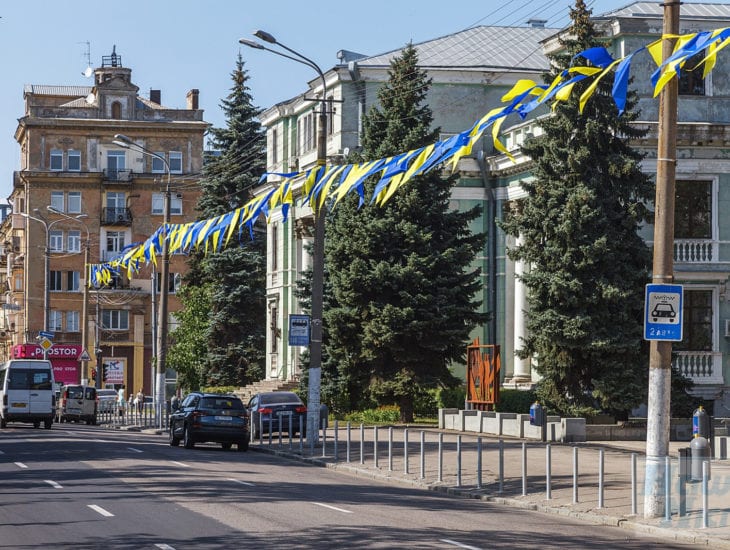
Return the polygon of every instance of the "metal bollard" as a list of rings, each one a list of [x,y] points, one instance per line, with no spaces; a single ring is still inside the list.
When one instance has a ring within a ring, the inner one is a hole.
[[[709,461],[703,461],[702,472],[702,517],[702,528],[708,528],[708,488],[709,468],[710,464]]]
[[[346,462],[350,464],[351,458],[351,424],[349,420],[346,425]]]
[[[498,492],[501,494],[504,490],[504,443],[502,439],[499,439],[499,448],[498,446],[499,454],[499,472],[498,470],[499,481]]]
[[[665,460],[665,521],[671,521],[671,458],[666,455]]]
[[[438,462],[437,479],[438,483],[443,481],[443,434],[439,432],[438,439]]]
[[[271,446],[272,444],[272,418],[270,414],[268,421],[269,426],[268,435],[268,445]]]
[[[546,500],[551,500],[551,445],[547,444],[545,448],[546,452]]]
[[[280,449],[282,446],[282,419],[281,415],[278,415],[278,445]]]
[[[299,419],[299,451],[301,455],[304,455],[304,451],[303,447],[304,443],[304,431],[305,433],[304,425],[305,427],[304,419],[304,415],[300,414]]]
[[[378,458],[378,426],[373,426],[373,447],[374,465],[375,469],[379,467]]]
[[[631,456],[631,514],[635,516],[637,515],[637,500],[638,502],[637,493],[637,453],[632,453]]]
[[[338,420],[334,420],[334,461],[337,462],[338,460],[338,431],[339,429]]]
[[[322,429],[322,458],[326,457],[326,452],[327,432],[327,428],[323,426]]]
[[[361,422],[360,427],[360,464],[364,464],[365,463],[364,456],[364,443],[365,435],[364,426]]]
[[[403,441],[404,463],[404,473],[409,475],[409,470],[408,447],[408,428],[404,429]]]
[[[476,486],[477,490],[482,488],[482,438],[478,436],[477,441],[477,460],[476,475],[477,477]]]
[[[290,451],[292,450],[293,438],[292,431],[293,433],[293,415],[289,414],[291,415],[288,415],[288,432],[289,446],[288,446]]]
[[[420,433],[420,479],[425,479],[425,431],[422,430]]]
[[[457,439],[457,475],[456,486],[461,488],[462,482],[462,436],[458,434]]]
[[[526,442],[522,442],[522,452],[521,456],[522,472],[522,496],[527,496],[527,453]]]
[[[578,448],[573,446],[573,504],[578,503]]]
[[[393,456],[392,452],[393,448],[393,428],[389,426],[388,431],[388,471],[393,471]]]
[[[599,469],[598,492],[598,509],[604,508],[604,450],[599,448]]]

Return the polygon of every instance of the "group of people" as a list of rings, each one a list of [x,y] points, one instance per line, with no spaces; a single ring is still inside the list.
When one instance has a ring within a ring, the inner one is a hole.
[[[118,395],[117,402],[121,413],[127,403],[129,410],[133,410],[133,406],[138,412],[142,412],[144,404],[144,394],[142,388],[135,394],[130,394],[129,396],[128,403],[125,399],[125,387],[121,386],[118,391]]]

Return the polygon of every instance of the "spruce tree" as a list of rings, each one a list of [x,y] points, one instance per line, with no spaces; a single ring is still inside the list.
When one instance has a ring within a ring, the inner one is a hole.
[[[354,193],[335,207],[327,223],[325,250],[331,296],[324,314],[328,368],[323,378],[336,370],[336,385],[352,406],[372,401],[379,404],[398,404],[402,421],[413,421],[413,400],[425,389],[452,384],[455,380],[449,369],[450,362],[463,359],[470,330],[483,320],[476,295],[480,287],[479,272],[472,263],[484,244],[484,235],[470,233],[469,223],[479,215],[479,211],[457,212],[449,208],[450,193],[455,181],[455,177],[443,177],[438,170],[432,170],[401,187],[384,207],[371,204],[358,209],[358,196]],[[417,51],[409,44],[391,63],[388,80],[378,91],[379,106],[370,110],[364,118],[362,160],[373,160],[418,148],[438,140],[439,128],[432,128],[432,113],[426,101],[431,81],[418,66]],[[371,197],[375,182],[366,184],[365,197]]]
[[[542,378],[537,387],[539,398],[564,415],[592,415],[602,410],[623,418],[646,397],[647,354],[642,339],[642,316],[644,285],[648,282],[649,250],[636,231],[650,217],[646,207],[653,198],[653,184],[640,168],[641,154],[631,147],[630,141],[645,134],[630,123],[637,121],[636,94],[629,94],[626,111],[620,116],[611,96],[611,79],[606,77],[580,114],[577,100],[589,81],[577,83],[570,100],[556,104],[553,114],[540,120],[543,133],[526,141],[521,150],[532,159],[534,180],[522,185],[527,195],[501,225],[509,234],[523,238],[521,244],[509,252],[510,259],[523,261],[529,268],[522,279],[528,291],[527,338],[522,344],[521,357],[533,357]],[[562,41],[563,54],[551,57],[555,70],[545,78],[550,82],[581,51],[602,45],[583,0],[577,0],[570,14],[569,38]],[[584,66],[588,62],[579,56],[573,63]]]
[[[210,307],[205,333],[207,344],[207,355],[199,359],[203,364],[202,383],[209,385],[244,385],[263,377],[265,362],[265,238],[256,231],[252,237],[246,229],[241,234],[235,234],[228,246],[217,252],[191,256],[186,284],[210,289]],[[226,118],[226,127],[210,129],[210,146],[215,154],[208,154],[200,183],[202,192],[198,205],[201,220],[229,212],[254,197],[251,191],[266,168],[265,147],[265,135],[258,120],[261,110],[254,106],[247,82],[249,78],[240,53],[231,76],[233,83],[230,94],[220,103]]]

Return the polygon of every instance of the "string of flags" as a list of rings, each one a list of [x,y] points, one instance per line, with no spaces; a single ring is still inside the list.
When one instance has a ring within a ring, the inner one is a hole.
[[[585,64],[576,64],[563,71],[550,83],[541,85],[527,79],[519,80],[501,99],[502,105],[489,111],[468,129],[447,139],[390,157],[354,164],[316,166],[307,170],[287,173],[265,172],[259,182],[264,182],[270,175],[281,179],[276,187],[230,212],[211,218],[187,223],[162,225],[144,242],[128,246],[115,258],[103,263],[88,265],[88,284],[97,287],[110,283],[113,276],[125,272],[128,277],[150,263],[156,265],[165,239],[170,254],[184,254],[201,250],[205,255],[216,252],[227,246],[232,238],[242,239],[246,231],[251,237],[255,223],[263,217],[268,222],[273,211],[280,206],[283,219],[287,219],[289,210],[294,204],[293,182],[302,181],[301,205],[311,205],[315,216],[326,203],[332,209],[353,190],[359,197],[359,205],[384,206],[399,189],[417,176],[440,166],[455,170],[460,159],[470,154],[474,146],[490,128],[495,149],[515,161],[511,154],[498,138],[501,127],[508,116],[515,114],[523,119],[538,107],[548,104],[554,109],[557,104],[570,98],[576,83],[591,78],[590,84],[578,98],[581,113],[603,79],[613,74],[612,98],[620,115],[625,110],[631,64],[636,54],[647,50],[657,67],[650,78],[655,98],[673,78],[679,78],[682,72],[702,69],[704,79],[716,65],[717,54],[730,43],[730,27],[684,35],[666,35],[618,59],[613,58],[605,47],[593,47],[573,56],[573,63],[583,60]],[[662,62],[662,47],[665,40],[675,40],[672,55]],[[371,197],[365,197],[365,181],[378,177]],[[693,67],[686,67],[689,58],[693,58]]]

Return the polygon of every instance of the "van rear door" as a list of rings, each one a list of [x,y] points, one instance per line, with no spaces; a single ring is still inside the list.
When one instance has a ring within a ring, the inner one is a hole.
[[[53,379],[50,364],[28,369],[29,373],[28,375],[30,384],[29,399],[29,412],[35,414],[47,414],[52,413],[52,405]]]
[[[7,383],[7,402],[9,414],[26,414],[30,413],[30,386],[29,381],[30,369],[22,368],[9,368],[7,374],[8,378]]]

